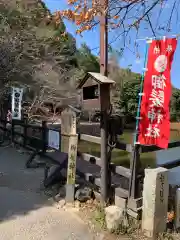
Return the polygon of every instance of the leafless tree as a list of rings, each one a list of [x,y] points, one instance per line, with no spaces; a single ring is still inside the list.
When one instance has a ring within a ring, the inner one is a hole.
[[[77,25],[77,33],[80,34],[84,31],[89,31],[99,25],[99,16],[106,13],[108,20],[108,29],[111,33],[111,37],[109,41],[109,45],[110,45],[117,41],[121,41],[119,52],[122,54],[125,48],[130,50],[134,52],[134,49],[137,49],[138,45],[135,40],[140,37],[144,37],[149,36],[157,37],[159,35],[165,35],[173,30],[171,25],[178,26],[179,22],[178,14],[180,11],[180,0],[169,0],[171,1],[163,0],[108,0],[104,1],[100,0],[68,0],[69,9],[62,11],[56,13],[57,16],[64,17],[73,22]],[[143,35],[145,31],[146,36]]]
[[[29,118],[37,117],[37,109],[42,109],[41,113],[45,111],[43,103],[47,101],[56,101],[58,99],[76,95],[75,92],[75,84],[70,84],[72,83],[71,79],[74,75],[75,67],[71,68],[71,62],[73,59],[73,51],[75,51],[75,44],[73,45],[74,49],[69,49],[64,43],[57,48],[53,46],[52,41],[54,34],[53,28],[49,28],[45,25],[36,26],[30,23],[25,26],[20,22],[21,25],[17,27],[12,25],[9,19],[13,14],[13,10],[6,10],[6,14],[0,11],[0,85],[1,89],[0,94],[1,101],[4,97],[9,95],[9,91],[12,86],[22,87],[24,90],[25,102],[29,104],[27,109]],[[18,16],[16,16],[15,20],[19,21]],[[4,10],[1,5],[0,10]],[[68,51],[72,51],[70,55]]]

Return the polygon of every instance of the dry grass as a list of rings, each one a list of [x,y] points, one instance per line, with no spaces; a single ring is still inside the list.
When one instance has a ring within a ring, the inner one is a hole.
[[[137,239],[142,240],[146,240],[150,239],[143,235],[143,234],[140,229],[140,225],[138,224],[134,224],[134,222],[129,220],[129,226],[127,226],[127,232],[125,233],[121,231],[122,229],[113,233],[108,232],[106,228],[104,211],[97,200],[90,200],[85,203],[81,203],[80,206],[80,211],[77,212],[80,217],[89,227],[91,231],[95,233],[99,240],[133,240]],[[171,240],[180,239],[180,235],[178,234],[173,234],[163,233],[165,234],[160,234],[157,238],[157,240]]]
[[[135,240],[137,239],[142,240],[146,240],[150,239],[143,235],[142,231],[141,233],[141,228],[139,224],[135,224],[133,220],[132,222],[130,217],[129,222],[128,220],[129,224],[127,227],[127,232],[125,233],[121,231],[122,229],[116,232],[112,233],[108,232],[106,228],[104,211],[101,206],[98,200],[89,200],[85,203],[81,203],[79,207],[81,209],[77,212],[80,217],[89,227],[92,232],[96,233],[97,239],[102,240]],[[175,234],[164,233],[157,236],[157,240],[179,240],[180,238],[180,234],[174,233]]]
[[[106,240],[133,240],[137,239],[141,240],[147,240],[147,238],[138,230],[131,234],[127,235],[123,235],[111,234],[106,231],[105,224],[105,216],[99,205],[98,201],[92,201],[81,205],[81,209],[79,212],[81,218],[87,222],[93,231],[101,232],[99,239]],[[112,161],[117,164],[129,167],[129,161],[130,157],[127,152],[115,149],[112,155]],[[79,145],[79,151],[84,152],[100,157],[100,146],[97,144],[89,143],[81,141]],[[141,155],[141,161],[143,166],[154,166],[155,162],[155,153],[146,153]],[[170,141],[180,141],[180,123],[171,123],[171,132]],[[166,233],[158,236],[158,240],[166,239],[167,240],[171,240],[180,239],[180,234],[170,234]],[[132,132],[126,131],[120,138],[120,140],[127,143],[131,143],[133,139],[133,135]]]
[[[83,221],[87,223],[89,227],[93,232],[97,233],[98,237],[99,240],[128,240],[133,239],[129,236],[125,235],[121,235],[113,234],[109,233],[106,229],[105,222],[105,217],[104,212],[100,204],[97,200],[90,200],[80,205],[80,210],[78,213]]]

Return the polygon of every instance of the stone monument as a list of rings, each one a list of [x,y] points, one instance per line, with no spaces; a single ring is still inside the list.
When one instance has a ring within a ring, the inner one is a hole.
[[[67,108],[62,112],[61,117],[61,152],[69,153],[68,154],[68,164],[67,175],[66,194],[66,202],[74,202],[75,185],[76,169],[77,150],[78,140],[78,135],[76,132],[76,114],[72,109],[68,108]]]
[[[142,230],[144,234],[152,239],[156,239],[157,234],[165,232],[166,228],[167,219],[168,201],[169,184],[168,183],[168,170],[164,168],[160,167],[159,168],[153,169],[145,169],[144,187],[143,192],[143,209],[142,216]]]

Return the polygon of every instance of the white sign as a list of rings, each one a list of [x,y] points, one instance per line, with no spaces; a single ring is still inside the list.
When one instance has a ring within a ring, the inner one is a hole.
[[[17,88],[13,87],[12,90],[12,119],[19,120],[21,120],[21,106],[23,93],[23,89],[21,88]]]
[[[48,146],[55,149],[59,150],[59,132],[51,130],[49,130],[48,135]]]
[[[160,55],[160,57],[159,55],[155,61],[154,66],[156,71],[160,73],[164,72],[166,70],[167,66],[167,56],[163,55]]]

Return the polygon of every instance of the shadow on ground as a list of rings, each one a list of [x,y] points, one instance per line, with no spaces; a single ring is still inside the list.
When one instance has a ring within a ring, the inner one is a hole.
[[[45,195],[43,190],[41,189],[42,187],[43,173],[44,175],[43,169],[26,169],[25,164],[29,156],[27,154],[23,154],[19,153],[16,149],[10,147],[2,148],[1,146],[0,151],[0,201],[1,205],[0,210],[0,221],[6,220],[10,218],[15,218],[19,215],[27,215],[30,211],[35,210],[43,206],[53,204],[48,200],[48,196]]]

